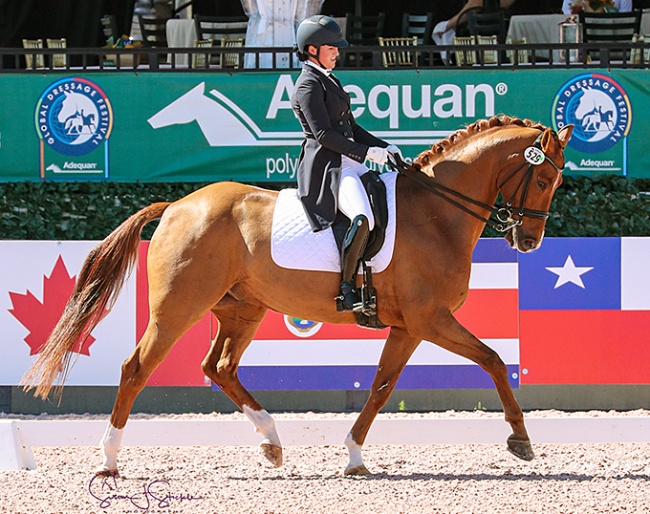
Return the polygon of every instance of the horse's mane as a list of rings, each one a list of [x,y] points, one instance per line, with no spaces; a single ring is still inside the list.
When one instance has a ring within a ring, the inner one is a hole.
[[[450,149],[460,142],[480,132],[496,127],[501,127],[514,125],[524,127],[534,128],[542,131],[547,128],[543,125],[528,119],[522,119],[505,115],[501,115],[487,119],[479,120],[469,125],[465,129],[460,129],[454,132],[446,138],[434,144],[431,148],[420,153],[412,164],[421,169],[432,164],[440,158],[442,154]]]

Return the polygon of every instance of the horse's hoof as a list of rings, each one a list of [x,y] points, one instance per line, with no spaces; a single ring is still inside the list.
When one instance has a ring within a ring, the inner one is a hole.
[[[264,456],[274,467],[278,467],[282,466],[283,462],[283,458],[282,447],[268,443],[261,443],[260,447]]]
[[[534,453],[531,444],[529,440],[522,440],[514,438],[515,437],[511,435],[507,440],[507,445],[508,449],[512,454],[521,459],[527,461],[531,461],[534,457]]]
[[[349,476],[365,476],[370,474],[369,470],[365,467],[366,466],[362,464],[360,465],[351,467],[347,467],[344,472],[344,475]]]
[[[116,469],[107,469],[102,467],[95,470],[94,475],[100,477],[108,477],[119,478],[120,476],[119,471]]]

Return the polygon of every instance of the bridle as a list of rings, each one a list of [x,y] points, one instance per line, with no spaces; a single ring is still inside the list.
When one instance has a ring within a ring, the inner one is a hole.
[[[516,188],[504,205],[489,206],[441,184],[415,167],[403,161],[398,155],[392,156],[394,161],[387,162],[391,168],[411,178],[456,207],[482,221],[499,232],[506,232],[515,227],[522,224],[522,217],[528,217],[545,221],[550,217],[550,212],[525,208],[524,205],[535,166],[542,164],[546,159],[561,174],[564,168],[559,168],[555,162],[542,151],[541,144],[542,134],[541,132],[532,145],[526,148],[523,153],[525,161],[517,168],[498,186],[499,190],[522,170],[528,164]],[[488,210],[491,214],[487,218],[477,213],[453,197],[459,198],[463,201]],[[513,205],[518,191],[521,191],[518,207]],[[519,218],[512,218],[514,212]]]

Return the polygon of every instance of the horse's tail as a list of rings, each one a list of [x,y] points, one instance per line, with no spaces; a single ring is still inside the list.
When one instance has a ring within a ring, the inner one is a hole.
[[[73,348],[79,348],[98,324],[114,305],[119,292],[135,263],[142,230],[147,223],[162,216],[170,202],[160,202],[151,205],[132,215],[111,233],[88,254],[79,273],[74,290],[65,307],[64,312],[47,340],[41,348],[37,359],[21,380],[20,384],[26,392],[36,386],[35,396],[46,399],[57,377],[61,374],[57,394],[60,398],[65,381],[72,364]]]

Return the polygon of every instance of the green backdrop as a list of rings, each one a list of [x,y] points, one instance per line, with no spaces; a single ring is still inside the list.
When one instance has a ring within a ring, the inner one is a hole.
[[[221,73],[128,73],[117,72],[74,75],[4,75],[0,84],[0,182],[49,179],[168,182],[235,180],[254,183],[293,181],[302,134],[288,103],[297,73],[261,72],[227,74]],[[606,173],[631,177],[650,177],[650,158],[643,114],[650,107],[649,70],[429,70],[342,71],[337,74],[350,92],[358,122],[367,129],[400,146],[406,157],[413,157],[450,132],[479,119],[502,113],[541,122],[552,127],[576,118],[583,140],[575,136],[567,151],[568,173],[586,175]]]

